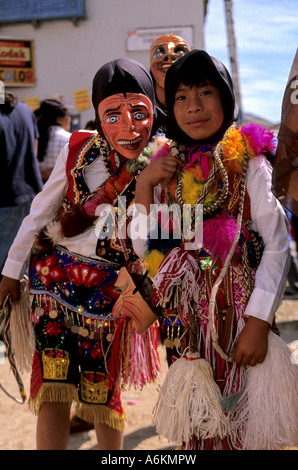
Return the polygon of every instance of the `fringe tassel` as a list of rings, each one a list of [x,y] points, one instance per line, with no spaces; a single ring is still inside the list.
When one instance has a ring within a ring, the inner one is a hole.
[[[277,335],[270,331],[268,337],[268,351],[264,362],[253,367],[249,367],[247,371],[247,384],[238,404],[236,411],[231,417],[231,423],[234,429],[231,438],[235,445],[240,441],[244,450],[267,450],[282,449],[286,447],[298,447],[298,369],[297,365],[291,356],[291,351],[283,340]]]
[[[180,358],[171,365],[164,382],[160,390],[159,397],[153,411],[154,416],[153,423],[156,427],[158,433],[166,437],[170,442],[189,442],[192,437],[206,439],[216,437],[222,439],[229,434],[229,422],[220,405],[222,398],[220,390],[214,380],[211,366],[203,359],[199,358],[198,354],[194,353],[190,353],[184,358]]]
[[[161,367],[159,355],[157,349],[159,342],[158,330],[156,325],[151,326],[143,335],[138,335],[132,327],[132,321],[128,321],[120,319],[117,324],[112,341],[112,346],[111,357],[106,367],[110,378],[110,383],[109,387],[115,387],[116,382],[121,380],[121,384],[124,389],[132,387],[142,389],[146,384],[155,382],[156,378],[160,376],[161,372]]]
[[[121,431],[124,427],[125,421],[125,417],[124,413],[121,415],[115,411],[106,406],[102,405],[92,405],[83,403],[79,403],[76,407],[75,411],[77,416],[81,419],[87,422],[102,423],[106,424],[110,427],[119,431]]]
[[[35,337],[33,325],[31,319],[30,297],[29,288],[29,282],[26,276],[21,282],[21,296],[19,302],[13,303],[11,313],[10,323],[11,339],[11,343],[15,358],[16,364],[20,371],[20,373],[31,370],[33,356],[35,348]]]
[[[31,412],[37,416],[42,405],[46,402],[50,402],[71,403],[74,401],[78,403],[79,399],[77,390],[74,384],[64,384],[45,382],[41,386],[37,394],[34,398],[30,397],[28,401],[28,406]]]
[[[162,263],[154,280],[155,293],[154,296],[154,302],[157,302],[161,307],[174,309],[182,306],[187,309],[188,304],[191,300],[195,303],[198,301],[197,276],[200,273],[197,262],[190,252],[177,247],[171,250]]]
[[[129,321],[125,329],[123,339],[121,343],[123,346],[121,357],[121,374],[123,387],[132,387],[142,389],[145,385],[156,381],[156,378],[160,376],[161,368],[160,360],[157,349],[156,325],[153,326],[142,335],[138,335],[132,327],[131,325],[131,321]]]

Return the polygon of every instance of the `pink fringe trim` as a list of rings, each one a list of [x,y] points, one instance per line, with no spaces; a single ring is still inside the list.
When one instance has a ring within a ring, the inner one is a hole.
[[[224,262],[230,250],[236,235],[237,229],[237,224],[236,219],[231,216],[223,210],[220,214],[216,214],[213,218],[205,220],[203,224],[203,246],[207,248],[212,252],[214,256],[219,258],[223,262]],[[236,251],[236,254],[239,254],[239,251]]]
[[[276,147],[276,143],[273,141],[274,133],[267,128],[255,123],[251,123],[243,126],[240,129],[240,133],[245,136],[253,153],[256,155],[263,153],[270,152],[274,151]]]

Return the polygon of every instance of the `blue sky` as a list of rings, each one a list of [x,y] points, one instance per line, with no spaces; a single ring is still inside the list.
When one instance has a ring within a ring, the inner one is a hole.
[[[292,64],[298,45],[298,0],[234,0],[234,25],[236,37],[242,106],[244,112],[256,115],[274,122],[280,122],[282,98]],[[205,29],[205,48],[207,52],[221,60],[230,69],[228,47],[224,10],[224,0],[209,0],[209,4]]]

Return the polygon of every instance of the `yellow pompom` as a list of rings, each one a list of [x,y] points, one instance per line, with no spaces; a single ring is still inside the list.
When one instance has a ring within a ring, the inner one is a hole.
[[[228,133],[228,138],[221,142],[223,153],[223,160],[237,160],[241,164],[245,150],[245,146],[240,132],[236,129],[232,128]]]
[[[203,185],[202,183],[197,182],[192,173],[188,171],[183,172],[182,181],[182,197],[185,204],[190,204],[192,208],[193,207],[197,200],[198,196],[202,189]]]
[[[165,255],[161,252],[155,249],[148,253],[146,254],[144,259],[149,275],[149,276],[153,278],[157,273],[160,265]]]

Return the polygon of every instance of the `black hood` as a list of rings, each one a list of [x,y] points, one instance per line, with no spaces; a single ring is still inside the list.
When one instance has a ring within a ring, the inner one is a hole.
[[[176,122],[173,111],[175,94],[179,84],[186,77],[194,78],[194,72],[197,72],[198,81],[202,79],[208,79],[214,84],[218,86],[221,92],[224,112],[224,121],[222,127],[215,135],[210,137],[210,143],[214,143],[221,139],[224,133],[231,124],[238,119],[238,108],[235,102],[235,96],[231,77],[227,69],[221,61],[211,56],[205,50],[193,50],[180,58],[171,66],[167,72],[165,82],[165,95],[168,112],[167,125],[167,136],[171,139],[176,140],[189,146],[197,145],[201,143],[190,138],[179,128]]]
[[[107,63],[100,68],[94,76],[92,90],[92,101],[95,111],[98,132],[101,133],[101,128],[98,116],[98,107],[101,101],[114,94],[123,93],[124,95],[127,93],[140,93],[146,95],[152,103],[154,112],[154,124],[152,134],[158,126],[158,120],[163,113],[156,107],[155,100],[154,84],[150,72],[140,63],[131,59],[124,58],[120,58]]]

